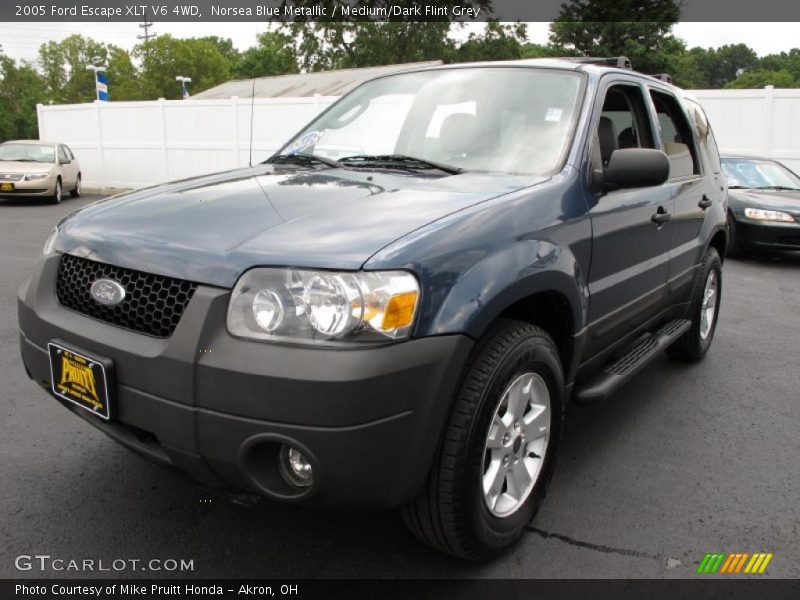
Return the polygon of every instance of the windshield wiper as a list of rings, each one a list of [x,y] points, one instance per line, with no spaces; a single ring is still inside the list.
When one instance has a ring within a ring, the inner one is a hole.
[[[766,190],[787,191],[800,191],[800,188],[797,188],[785,186],[776,185],[774,186],[765,186],[753,188],[751,189],[760,190]]]
[[[372,167],[377,166],[382,167],[410,169],[410,170],[421,169],[433,169],[442,171],[449,174],[459,174],[465,172],[464,169],[457,167],[410,156],[395,154],[389,155],[355,155],[342,158],[338,162],[347,166],[366,167]]]
[[[263,164],[290,164],[309,165],[320,164],[335,168],[340,168],[341,166],[337,161],[316,155],[297,153],[298,154],[276,155],[266,160]]]

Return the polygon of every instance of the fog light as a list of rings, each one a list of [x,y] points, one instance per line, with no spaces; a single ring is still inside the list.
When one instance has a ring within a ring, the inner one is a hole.
[[[294,447],[286,445],[282,445],[280,452],[280,462],[281,472],[285,480],[291,485],[298,487],[308,487],[312,484],[313,480],[312,466],[308,459],[301,451]]]

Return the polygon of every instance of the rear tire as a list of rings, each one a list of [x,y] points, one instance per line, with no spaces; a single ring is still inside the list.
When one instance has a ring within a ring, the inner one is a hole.
[[[457,557],[473,561],[489,560],[515,543],[539,508],[552,475],[564,414],[564,378],[558,350],[549,335],[540,328],[520,321],[499,320],[476,345],[462,375],[448,421],[440,439],[427,482],[418,497],[403,509],[404,520],[413,534],[426,544]]]
[[[62,179],[59,176],[56,181],[53,195],[51,197],[51,203],[56,204],[61,204],[63,197]]]
[[[689,362],[697,362],[704,357],[712,343],[719,315],[722,286],[722,276],[721,261],[716,249],[710,247],[706,251],[692,291],[687,317],[692,321],[691,328],[680,338],[667,349],[666,353],[673,359]]]
[[[76,183],[74,188],[70,193],[71,197],[74,198],[79,198],[81,195],[81,188],[82,184],[81,180],[81,176],[79,173],[76,180]]]

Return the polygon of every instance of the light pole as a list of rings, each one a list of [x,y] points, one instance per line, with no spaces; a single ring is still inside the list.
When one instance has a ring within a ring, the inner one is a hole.
[[[108,101],[109,97],[108,92],[108,81],[106,73],[106,66],[101,66],[94,64],[86,65],[86,70],[94,72],[96,92],[96,99],[99,101]]]
[[[189,98],[190,96],[187,84],[193,80],[189,77],[181,76],[176,76],[176,81],[181,84],[181,95],[184,100]]]

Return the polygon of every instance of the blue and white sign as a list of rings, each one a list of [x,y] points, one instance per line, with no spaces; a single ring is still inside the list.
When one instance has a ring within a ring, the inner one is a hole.
[[[97,99],[101,101],[109,101],[108,86],[108,80],[107,75],[104,71],[98,70],[96,72],[96,85]]]

